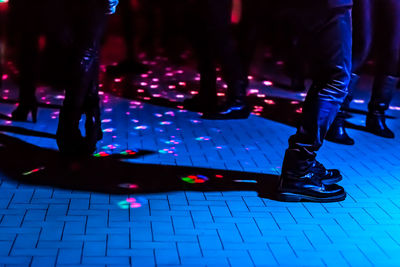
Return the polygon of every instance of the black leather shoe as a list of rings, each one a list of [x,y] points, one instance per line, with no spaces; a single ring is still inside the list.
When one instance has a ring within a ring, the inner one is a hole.
[[[325,138],[326,140],[337,143],[347,145],[354,145],[354,140],[348,136],[344,124],[345,124],[344,115],[338,114],[334,121],[330,127]]]
[[[202,117],[203,119],[218,120],[239,119],[245,119],[249,117],[250,113],[250,109],[247,104],[246,104],[242,102],[235,102],[231,104],[229,104],[221,110],[217,112],[205,112]]]
[[[287,175],[282,174],[280,178],[281,181],[275,196],[276,200],[288,202],[297,202],[301,201],[316,202],[335,202],[344,200],[346,197],[346,193],[342,187],[336,184],[325,185],[322,181],[323,180],[322,176],[319,172],[319,170],[315,171],[311,171],[304,175],[299,177],[291,177]]]
[[[368,113],[366,121],[366,127],[368,131],[376,135],[387,138],[394,138],[395,136],[393,132],[388,128],[385,122],[385,117],[384,113],[376,112],[372,112],[374,113]]]
[[[339,170],[335,169],[326,169],[320,162],[316,161],[315,161],[312,166],[310,170],[313,173],[318,175],[318,179],[320,180],[322,184],[326,185],[330,185],[335,184],[341,181],[343,178]]]
[[[332,202],[341,201],[346,198],[346,193],[342,187],[334,183],[339,181],[343,178],[338,170],[326,170],[322,164],[315,160],[309,169],[304,174],[300,175],[295,174],[295,172],[283,170],[277,190],[277,192],[272,196],[277,200],[291,202],[303,201],[318,202]],[[285,160],[284,165],[285,167]]]
[[[285,181],[279,188],[275,198],[279,201],[290,202],[298,202],[302,201],[309,202],[318,202],[322,203],[343,201],[346,197],[346,193],[342,187],[338,185],[334,184],[330,185],[316,184],[311,181],[311,179],[306,179],[302,180],[293,180]]]

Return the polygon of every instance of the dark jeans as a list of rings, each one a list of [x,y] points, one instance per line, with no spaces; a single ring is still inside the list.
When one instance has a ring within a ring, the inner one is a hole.
[[[39,37],[44,34],[48,40],[51,35],[51,27],[49,26],[49,22],[52,18],[48,13],[50,9],[51,0],[28,1],[30,0],[13,0],[9,2],[9,23],[8,28],[10,39],[10,43],[15,46],[17,54],[16,64],[19,71],[19,79],[18,83],[19,87],[19,104],[28,105],[36,103],[35,91],[38,74],[39,52]]]
[[[61,39],[63,39],[63,51],[69,55],[68,65],[70,81],[67,86],[64,103],[60,113],[59,123],[57,133],[57,140],[60,150],[65,149],[73,149],[77,144],[77,137],[80,137],[79,125],[79,121],[83,113],[90,114],[99,110],[98,88],[97,83],[99,67],[98,64],[98,57],[101,38],[103,33],[106,20],[105,7],[103,1],[91,0],[76,0],[74,1],[65,1],[62,14],[63,18],[62,23],[63,27],[60,29]]]
[[[284,161],[284,171],[291,171],[303,173],[311,166],[315,159],[315,153],[321,146],[327,131],[338,111],[340,106],[347,94],[347,87],[350,79],[351,67],[351,48],[352,44],[351,31],[351,15],[350,8],[345,8],[310,10],[286,10],[284,16],[288,18],[302,46],[308,48],[309,63],[311,68],[313,82],[309,90],[303,106],[302,118],[296,134],[290,137],[289,142],[289,148]]]
[[[353,13],[353,49],[352,72],[358,74],[361,68],[365,63],[371,51],[372,44],[374,46],[374,54],[376,62],[375,71],[375,76],[399,76],[400,60],[400,2],[395,0],[359,0],[354,2]],[[353,87],[350,87],[348,96],[343,104],[343,108],[349,108],[349,105],[353,98]],[[379,94],[379,92],[375,92],[372,97]],[[376,86],[375,90],[380,90]],[[375,100],[371,99],[372,103]]]
[[[222,76],[228,87],[228,91],[227,96],[229,100],[242,99],[245,97],[245,89],[247,81],[246,73],[242,64],[237,43],[234,38],[233,28],[231,22],[232,0],[199,0],[197,5],[200,16],[197,28],[200,30],[200,34],[195,37],[199,62],[199,72],[203,81],[200,94],[204,94],[210,97],[216,94],[215,87],[215,62],[218,58],[221,65]],[[205,89],[206,93],[202,92]]]

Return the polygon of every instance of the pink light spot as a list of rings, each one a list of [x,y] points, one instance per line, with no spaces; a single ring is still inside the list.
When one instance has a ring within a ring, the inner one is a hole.
[[[271,86],[274,84],[270,81],[265,81],[262,83],[266,86]]]

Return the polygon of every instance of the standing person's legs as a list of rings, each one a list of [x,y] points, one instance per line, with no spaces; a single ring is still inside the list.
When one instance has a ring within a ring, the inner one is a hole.
[[[98,69],[98,54],[100,42],[104,27],[105,21],[105,7],[97,1],[91,0],[85,0],[84,2],[78,1],[71,5],[67,12],[68,24],[73,41],[70,47],[72,57],[70,66],[71,70],[71,82],[67,88],[64,102],[60,114],[59,123],[57,131],[57,141],[60,151],[66,154],[73,155],[89,154],[93,152],[98,138],[87,135],[94,134],[100,138],[98,131],[88,132],[84,140],[79,129],[79,120],[84,112],[91,115],[90,111],[99,110],[97,86],[93,84],[97,81]],[[94,124],[98,129],[100,126],[100,121]],[[90,116],[88,119],[93,120]],[[87,103],[91,103],[89,107]]]
[[[373,21],[375,21],[373,2],[375,0],[359,0],[354,3],[352,12],[353,32],[353,46],[352,50],[353,54],[352,63],[352,70],[351,79],[348,88],[348,93],[337,115],[326,136],[326,140],[342,144],[350,145],[354,145],[354,140],[349,137],[345,129],[345,118],[349,115],[345,112],[350,108],[350,104],[353,98],[355,88],[358,82],[360,69],[364,64],[370,52],[371,48],[373,32]]]
[[[308,14],[300,14],[299,20],[294,20],[300,27],[300,34],[307,38],[312,58],[311,65],[313,73],[313,83],[307,95],[303,108],[302,119],[296,134],[289,138],[289,147],[286,151],[283,163],[281,176],[277,194],[277,198],[284,201],[308,201],[323,202],[340,201],[346,198],[346,194],[343,188],[335,184],[342,179],[339,170],[327,170],[316,159],[316,153],[322,145],[324,137],[336,115],[342,102],[346,95],[351,71],[351,20],[350,9],[343,8],[339,9],[304,11]]]
[[[15,15],[16,32],[17,38],[17,49],[18,53],[17,58],[17,65],[19,72],[19,106],[12,113],[12,118],[15,120],[26,121],[29,113],[32,112],[32,120],[36,123],[37,104],[37,100],[35,95],[38,72],[37,73],[38,65],[39,48],[38,45],[40,33],[40,26],[38,22],[40,16],[41,6],[42,3],[35,4],[19,0],[20,1],[15,0],[10,3],[11,12]]]
[[[232,0],[221,0],[217,1],[213,0],[204,0],[205,10],[207,11],[205,15],[207,19],[206,28],[210,36],[210,40],[213,44],[215,48],[216,54],[220,61],[223,78],[228,87],[227,92],[227,102],[225,107],[220,112],[208,114],[205,114],[204,118],[217,119],[231,119],[248,118],[250,111],[246,103],[246,94],[247,78],[243,66],[241,62],[238,48],[233,36],[231,21]]]
[[[376,42],[377,46],[375,78],[373,83],[371,99],[368,105],[368,113],[366,121],[366,126],[369,131],[379,136],[390,138],[394,138],[394,134],[387,126],[385,120],[385,111],[387,110],[395,92],[399,79],[400,37],[400,2],[396,0],[383,0],[375,4],[375,10],[379,19]]]

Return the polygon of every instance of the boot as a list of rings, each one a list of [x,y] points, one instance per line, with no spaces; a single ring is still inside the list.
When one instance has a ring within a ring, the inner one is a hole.
[[[284,162],[275,198],[280,201],[291,202],[305,201],[312,202],[332,202],[341,201],[346,198],[346,193],[343,188],[335,183],[341,180],[342,178],[339,171],[334,169],[328,170],[320,163],[314,159],[316,153],[310,152],[306,149],[287,149],[285,155]],[[309,167],[304,172],[300,172],[301,169],[306,166],[305,162],[307,157],[310,157],[308,161],[313,161]],[[294,172],[293,170],[297,168]]]
[[[289,139],[289,149],[286,150],[282,168],[282,172],[276,194],[277,199],[283,201],[298,201],[329,202],[340,201],[346,199],[346,194],[343,188],[333,183],[341,181],[341,176],[339,170],[326,170],[316,159],[316,151],[320,148],[329,128],[337,114],[339,107],[338,101],[325,100],[321,99],[312,92],[307,95],[303,108],[303,116],[301,124],[298,129],[296,134]]]
[[[247,81],[239,81],[232,85],[233,86],[228,86],[228,99],[225,105],[220,111],[216,112],[209,112],[203,114],[202,118],[207,119],[223,120],[230,119],[245,119],[249,117],[250,113],[250,108],[246,101],[246,93]]]
[[[377,76],[374,81],[371,99],[368,105],[368,112],[366,122],[366,127],[368,131],[376,135],[387,138],[394,138],[394,133],[387,127],[386,122],[385,112],[388,108],[394,94],[396,86],[399,81],[399,77],[387,76]]]
[[[336,143],[347,145],[354,145],[354,140],[348,136],[345,126],[345,115],[340,111],[333,122],[329,129],[325,138],[327,140]]]

